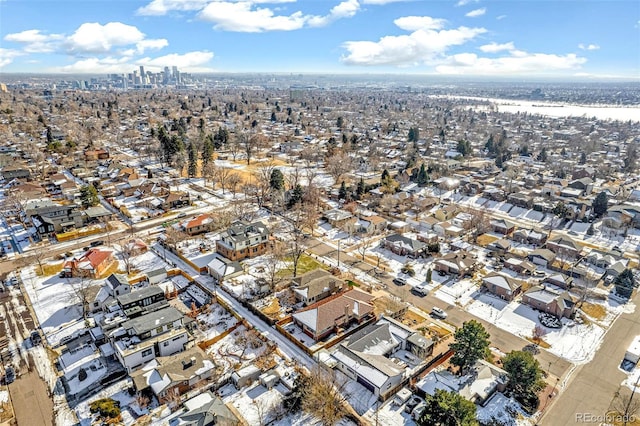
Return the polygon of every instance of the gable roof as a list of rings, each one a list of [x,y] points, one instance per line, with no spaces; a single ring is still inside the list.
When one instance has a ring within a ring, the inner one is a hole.
[[[509,291],[513,291],[521,287],[520,283],[510,277],[495,273],[491,273],[484,277],[483,280],[484,283],[494,285],[497,287],[502,288]]]
[[[331,300],[317,303],[304,310],[299,311],[293,314],[293,317],[312,330],[317,333],[328,329],[346,316],[344,315],[362,317],[373,312],[373,306],[369,303],[374,297],[356,289],[352,289]]]

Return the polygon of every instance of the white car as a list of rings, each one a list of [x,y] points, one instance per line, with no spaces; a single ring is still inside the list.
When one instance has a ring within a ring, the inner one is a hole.
[[[437,307],[433,307],[431,313],[435,316],[440,318],[443,319],[447,318],[447,313],[443,310]]]
[[[413,287],[413,291],[419,295],[421,296],[425,296],[429,294],[429,290],[427,286],[425,284],[421,284]]]

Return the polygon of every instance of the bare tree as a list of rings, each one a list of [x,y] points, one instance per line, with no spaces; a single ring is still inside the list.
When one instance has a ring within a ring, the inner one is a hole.
[[[165,232],[165,236],[166,236],[165,240],[166,244],[173,248],[174,251],[177,251],[178,244],[183,241],[187,238],[186,234],[170,226]]]
[[[305,238],[300,229],[303,221],[304,213],[303,208],[299,202],[292,211],[292,212],[287,241],[288,245],[288,252],[293,265],[293,277],[297,277],[298,267],[302,256],[307,248]]]
[[[229,176],[227,180],[227,183],[233,195],[233,199],[234,197],[235,199],[238,186],[242,181],[241,177],[238,173],[232,172]]]
[[[202,169],[202,174],[204,182],[205,188],[208,180],[212,183],[212,187],[216,187],[215,186],[216,181],[215,180],[217,167],[214,162],[214,161],[211,160],[204,165]]]
[[[227,149],[231,155],[234,162],[235,162],[238,155],[242,149],[242,134],[240,133],[241,134],[236,134],[235,137],[230,137],[227,144],[226,145]]]
[[[224,194],[226,186],[227,186],[229,181],[229,177],[231,176],[231,169],[226,167],[218,167],[216,170],[215,177],[216,175],[216,181],[220,184],[222,191],[223,195]]]
[[[339,183],[341,176],[351,170],[352,170],[352,157],[345,153],[339,152],[328,158],[325,162],[325,167],[328,173],[333,177],[335,182]]]
[[[330,426],[334,425],[347,415],[347,402],[346,398],[347,392],[346,387],[347,381],[338,377],[335,371],[316,366],[311,371],[302,391],[302,409],[321,421],[323,425]]]
[[[280,268],[285,257],[285,254],[283,244],[276,240],[273,245],[269,249],[264,257],[264,265],[270,290],[273,292],[280,281],[278,274],[281,268]]]
[[[130,275],[133,264],[132,260],[133,260],[135,249],[134,240],[130,240],[121,245],[120,256],[125,266],[126,273]]]
[[[372,240],[371,236],[364,234],[361,238],[361,242],[358,247],[357,251],[362,256],[362,260],[364,263],[367,250],[370,248],[370,244]]]
[[[81,306],[82,311],[83,319],[87,319],[89,311],[91,290],[89,283],[82,274],[76,278],[70,278],[72,288],[75,295],[78,301]]]

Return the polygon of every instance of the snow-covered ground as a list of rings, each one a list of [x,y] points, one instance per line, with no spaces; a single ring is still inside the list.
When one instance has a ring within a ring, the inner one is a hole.
[[[201,340],[207,340],[217,336],[237,324],[237,319],[218,304],[214,304],[210,306],[210,312],[199,314],[196,319],[200,335],[197,339]]]
[[[47,276],[36,276],[35,267],[30,267],[22,270],[21,275],[24,287],[28,294],[39,322],[50,346],[57,346],[63,338],[70,336],[85,328],[81,307],[75,288],[81,285],[79,279],[69,279],[61,278],[57,275]],[[83,286],[100,285],[101,281],[85,280],[82,284]]]
[[[442,286],[435,292],[435,296],[439,299],[451,304],[456,304],[460,306],[464,306],[471,301],[472,301],[474,296],[477,295],[478,286],[472,281],[468,279],[459,280],[455,279]]]
[[[586,324],[578,324],[564,318],[562,319],[563,327],[559,329],[553,329],[542,326],[538,319],[538,312],[532,308],[516,301],[510,303],[489,294],[484,293],[478,295],[475,300],[465,308],[468,312],[493,324],[513,334],[526,338],[531,338],[534,328],[539,325],[546,332],[541,338],[551,346],[547,350],[571,362],[581,364],[590,361],[601,343],[606,330],[594,323]]]
[[[268,424],[276,418],[278,411],[282,406],[282,402],[288,390],[283,384],[279,383],[270,390],[258,382],[251,386],[239,391],[231,384],[227,385],[219,390],[224,402],[233,405],[242,415],[246,422],[250,425],[257,425]]]

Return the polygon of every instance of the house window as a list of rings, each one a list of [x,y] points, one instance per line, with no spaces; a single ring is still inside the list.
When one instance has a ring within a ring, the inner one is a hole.
[[[141,357],[146,357],[152,354],[152,349],[150,348],[151,349],[147,349],[143,351],[142,351],[141,355],[143,356]]]
[[[165,341],[164,343],[163,341],[163,346],[166,347],[168,346],[170,342],[169,341]]]
[[[253,248],[253,252],[255,253],[259,250],[257,248]]]
[[[157,327],[155,331],[156,331],[157,335],[158,334],[163,332],[164,328],[163,326],[159,326],[161,327]]]

